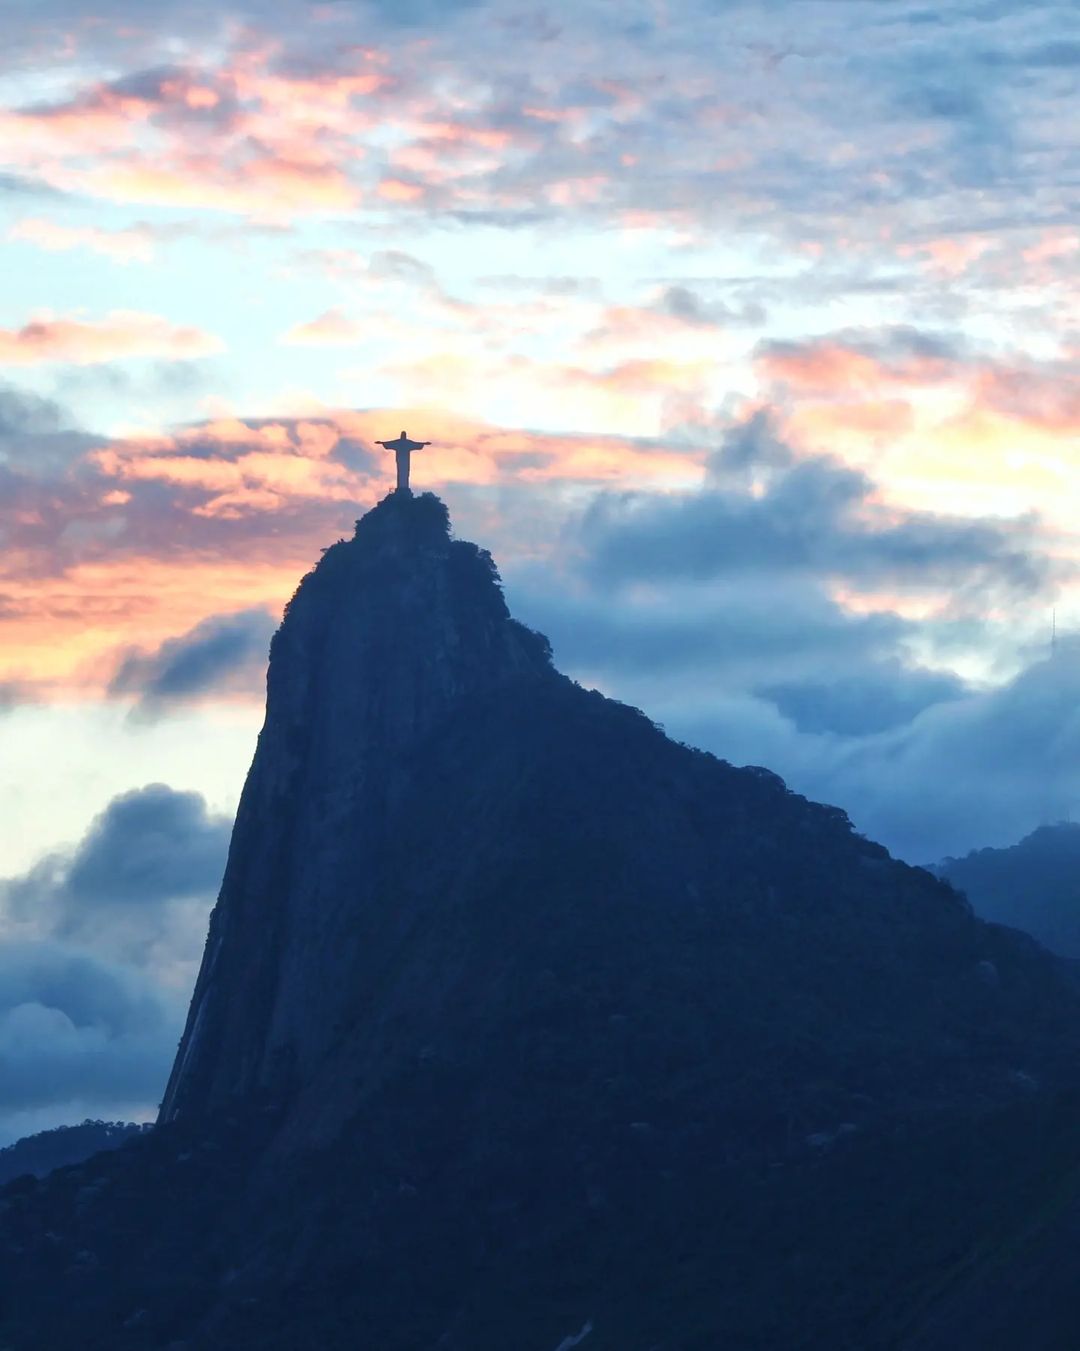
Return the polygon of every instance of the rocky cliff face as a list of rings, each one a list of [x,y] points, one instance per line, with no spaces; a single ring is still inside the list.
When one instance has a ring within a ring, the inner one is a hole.
[[[339,1040],[357,997],[357,974],[373,929],[385,944],[402,920],[386,870],[387,857],[399,846],[424,847],[402,805],[423,765],[415,758],[426,737],[465,701],[556,679],[546,641],[509,618],[490,556],[470,543],[450,540],[446,509],[435,497],[393,494],[357,523],[355,538],[334,545],[301,584],[272,643],[265,722],[238,811],[229,859],[183,1041],[162,1107],[162,1120],[211,1113],[256,1093],[277,1097],[316,1075]]]
[[[545,641],[509,618],[488,556],[451,538],[441,502],[401,495],[383,501],[301,584],[272,647],[266,720],[240,809],[202,971],[157,1130],[148,1141],[0,1197],[0,1343],[13,1348],[204,1348],[549,1351],[586,1331],[585,1351],[900,1348],[969,1256],[1003,1243],[1078,1172],[1073,1097],[1080,1000],[1063,967],[1028,938],[980,922],[951,888],[854,834],[843,812],[804,801],[766,770],[740,769],[669,740],[640,713],[578,687],[553,670]]]

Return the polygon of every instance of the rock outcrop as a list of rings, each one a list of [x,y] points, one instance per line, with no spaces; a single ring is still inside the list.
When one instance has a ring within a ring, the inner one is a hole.
[[[377,1348],[381,1351],[544,1351],[578,1341],[591,1351],[901,1347],[979,1245],[1005,1241],[1080,1162],[1071,1108],[1080,1000],[1065,967],[1027,938],[980,922],[953,889],[855,834],[842,811],[804,801],[766,770],[738,768],[670,740],[641,714],[559,676],[544,640],[510,618],[489,556],[451,537],[441,502],[398,494],[381,503],[302,583],[272,644],[266,720],[241,805],[192,1009],[155,1133],[135,1145],[1,1198],[0,1242],[6,1292],[0,1343],[19,1351],[76,1343],[85,1348]]]
[[[342,1037],[357,1002],[370,996],[358,979],[374,942],[390,947],[409,922],[387,866],[397,853],[426,848],[406,805],[424,765],[417,757],[428,738],[461,706],[515,689],[524,700],[533,684],[556,682],[546,641],[514,621],[507,613],[490,555],[467,542],[450,540],[446,509],[436,497],[395,493],[357,523],[355,538],[332,546],[298,588],[270,650],[266,719],[239,807],[220,899],[216,907],[181,1049],[163,1102],[162,1119],[205,1115],[257,1094],[276,1099],[311,1081],[342,1052]]]

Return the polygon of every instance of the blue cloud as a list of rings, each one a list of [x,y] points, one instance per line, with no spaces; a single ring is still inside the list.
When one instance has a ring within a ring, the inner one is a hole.
[[[996,523],[915,511],[881,513],[874,508],[875,483],[866,475],[825,454],[797,456],[776,435],[767,414],[761,413],[727,431],[710,459],[708,480],[703,490],[673,495],[609,494],[598,498],[583,521],[582,534],[591,579],[613,585],[647,580],[706,579],[752,573],[844,578],[863,586],[917,580],[923,584],[995,587],[1019,594],[1033,594],[1050,583],[1050,565],[1024,538],[1034,523]]]
[[[231,824],[227,818],[212,815],[200,793],[176,791],[163,784],[153,784],[114,798],[94,821],[77,848],[66,871],[63,887],[68,903],[79,906],[104,902],[144,905],[175,898],[204,895],[217,889],[224,866]]]
[[[137,695],[136,710],[143,716],[158,716],[171,704],[190,701],[210,694],[258,688],[265,673],[269,643],[276,623],[266,610],[259,608],[207,618],[181,637],[166,640],[155,652],[129,652],[121,661],[108,688],[113,696]]]
[[[231,825],[227,818],[211,814],[201,794],[174,790],[163,784],[152,784],[118,796],[92,821],[84,837],[73,849],[49,852],[25,875],[0,882],[0,899],[16,917],[64,934],[101,927],[98,911],[111,912],[120,929],[135,922],[133,911],[154,911],[168,902],[210,897],[217,891],[223,871]]]
[[[865,669],[838,667],[835,677],[764,684],[754,692],[773,703],[800,733],[833,733],[846,736],[865,736],[909,724],[928,707],[962,698],[970,692],[962,680],[950,673],[913,668],[896,659],[869,664]]]
[[[201,795],[154,784],[116,797],[92,822],[82,840],[71,849],[52,851],[22,876],[0,881],[0,904],[10,933],[23,935],[0,942],[0,1139],[18,1130],[10,1123],[26,1118],[38,1128],[89,1114],[113,1116],[153,1108],[167,1074],[205,932],[207,914],[224,869],[231,822],[210,813]]]
[[[47,940],[35,942],[7,942],[0,947],[0,1139],[10,1135],[7,1122],[28,1112],[41,1113],[40,1120],[58,1122],[89,1112],[107,1115],[155,1103],[163,1087],[182,1020],[182,1004],[163,1000],[146,977]]]

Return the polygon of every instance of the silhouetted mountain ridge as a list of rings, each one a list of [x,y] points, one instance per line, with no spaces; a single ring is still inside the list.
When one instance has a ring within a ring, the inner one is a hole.
[[[930,869],[965,894],[980,917],[1028,931],[1054,952],[1073,959],[1080,959],[1080,823],[1061,822],[1042,826],[1011,847],[978,849],[961,858],[947,858]]]
[[[266,720],[245,789],[193,1003],[156,1132],[126,1151],[6,1192],[0,1234],[7,1292],[3,1332],[12,1351],[77,1342],[85,1348],[378,1348],[382,1351],[548,1351],[589,1324],[587,1351],[900,1346],[973,1248],[1004,1240],[1080,1157],[1072,1122],[1079,997],[1063,966],[1024,936],[978,921],[955,890],[855,834],[842,811],[805,801],[765,769],[741,769],[671,741],[642,714],[574,684],[554,670],[546,641],[509,617],[489,555],[450,537],[445,509],[435,498],[392,495],[302,581],[271,648]]]
[[[27,1136],[0,1150],[0,1185],[26,1175],[44,1177],[57,1168],[80,1163],[98,1152],[116,1148],[150,1128],[144,1125],[88,1119],[78,1124],[56,1127]]]

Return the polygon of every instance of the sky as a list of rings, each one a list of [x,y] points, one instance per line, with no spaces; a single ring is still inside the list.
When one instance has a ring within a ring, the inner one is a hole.
[[[646,711],[678,739],[782,774],[794,790],[845,808],[856,827],[916,864],[1015,839],[1080,809],[1080,298],[1080,163],[1075,134],[1080,24],[1074,2],[967,0],[932,7],[907,0],[636,0],[549,5],[508,0],[7,1],[0,23],[0,1143],[67,1120],[152,1116],[175,1048],[261,714],[267,642],[299,577],[393,485],[393,458],[374,444],[402,429],[434,443],[414,457],[414,485],[444,497],[458,534],[493,550],[514,615],[550,636],[560,669]]]

